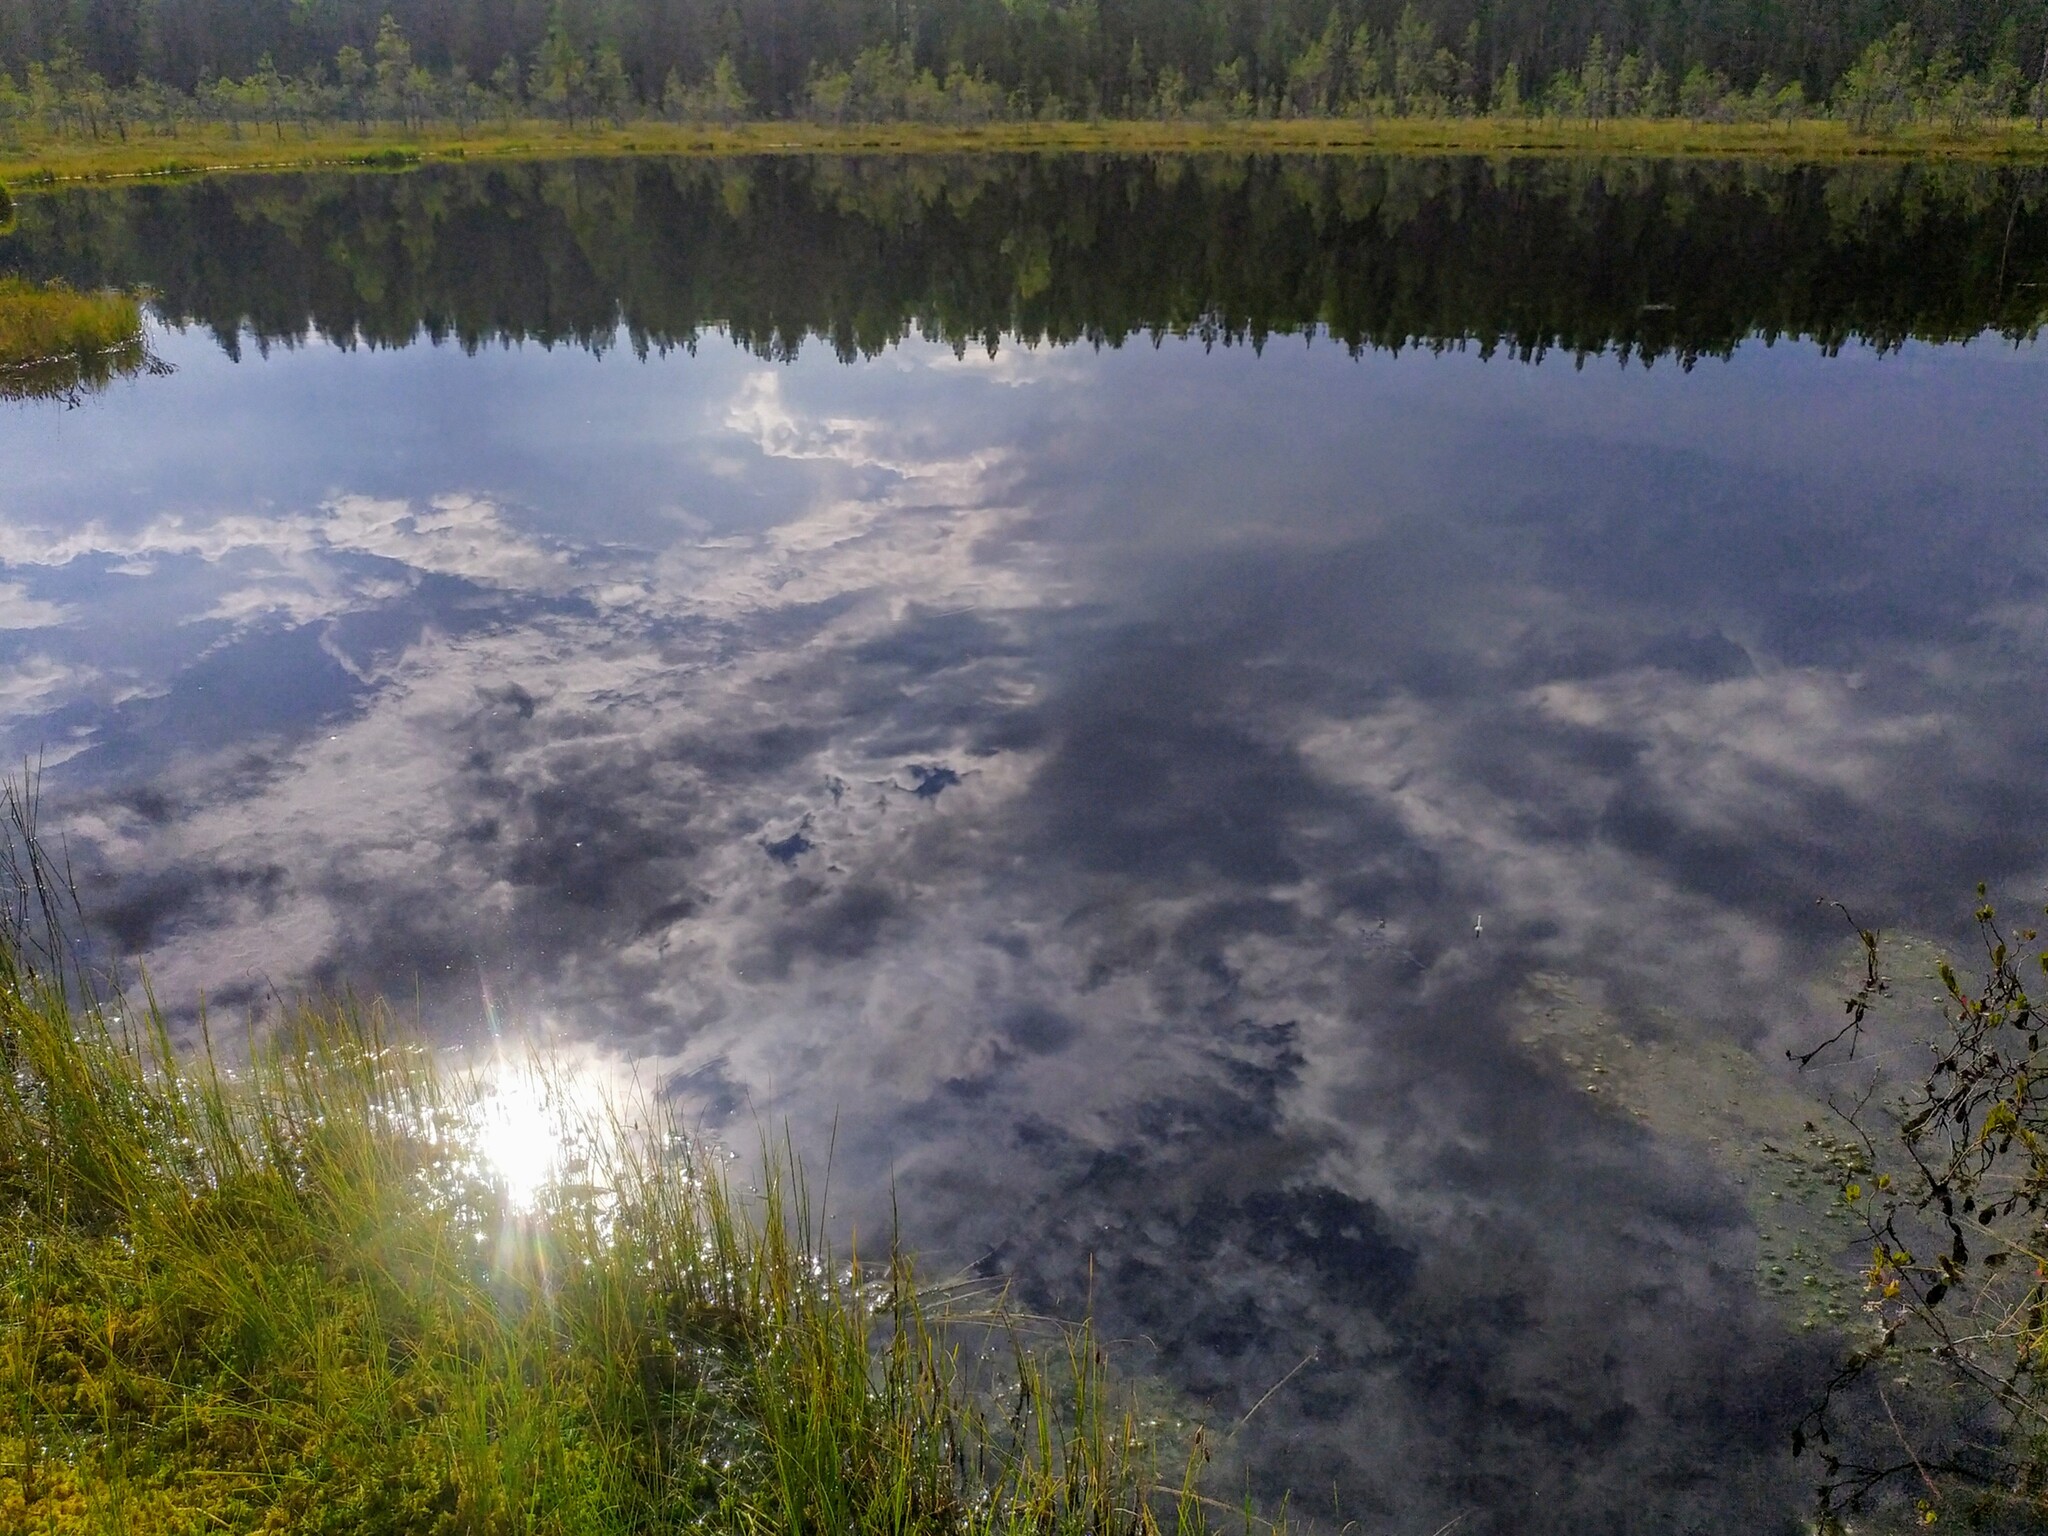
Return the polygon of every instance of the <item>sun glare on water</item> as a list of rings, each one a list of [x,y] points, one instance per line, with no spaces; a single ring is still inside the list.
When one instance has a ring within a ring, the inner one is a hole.
[[[516,1070],[501,1075],[482,1104],[476,1131],[477,1153],[486,1171],[505,1189],[507,1197],[517,1208],[530,1208],[559,1168],[562,1152],[557,1123],[546,1094],[531,1072]]]
[[[508,1202],[518,1210],[533,1210],[548,1187],[571,1173],[588,1157],[606,1120],[604,1084],[595,1073],[552,1063],[544,1071],[531,1064],[500,1062],[489,1071],[473,1124],[472,1138],[481,1170],[504,1190]]]

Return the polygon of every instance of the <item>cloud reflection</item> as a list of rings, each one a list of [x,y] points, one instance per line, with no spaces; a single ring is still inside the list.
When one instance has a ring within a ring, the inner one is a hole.
[[[553,527],[463,462],[407,499],[338,493],[308,506],[62,525],[16,508],[0,524],[0,555],[28,605],[122,617],[124,639],[42,629],[12,663],[9,738],[71,741],[61,793],[106,923],[173,1000],[344,978],[389,989],[460,1032],[485,981],[521,1015],[653,1060],[685,1113],[746,1138],[751,1115],[838,1137],[842,1188],[901,1191],[914,1240],[1067,1311],[1093,1299],[1142,1364],[1232,1422],[1310,1356],[1238,1440],[1260,1487],[1335,1485],[1347,1516],[1424,1530],[1469,1507],[1477,1530],[1784,1528],[1799,1496],[1781,1432],[1819,1358],[1750,1283],[1755,1241],[1737,1192],[1699,1146],[1633,1123],[1528,1048],[1515,1005],[1532,973],[1563,976],[1615,1030],[1753,1040],[1788,1025],[1759,1005],[1814,963],[1809,899],[1844,877],[1900,900],[1959,861],[1944,832],[2038,813],[2041,789],[2014,771],[2040,712],[2006,713],[2008,676],[2041,658],[2007,591],[1983,666],[1901,573],[1953,574],[1938,498],[1858,548],[1887,607],[1788,617],[1783,604],[1830,574],[1759,578],[1779,541],[1750,518],[1722,525],[1735,549],[1652,591],[1619,527],[1627,497],[1569,492],[1614,463],[1628,482],[1692,486],[1697,511],[1787,484],[1704,419],[1687,442],[1603,441],[1629,382],[1483,368],[1471,359],[1214,358],[1171,344],[1148,356],[1063,354],[1006,370],[911,346],[868,368],[738,369],[675,452],[705,478],[774,484],[782,502],[757,528],[678,515],[666,537],[607,540],[601,484],[582,534]],[[1991,721],[2003,734],[1961,771],[1950,744]],[[1823,525],[1845,517],[1821,475],[1800,490]],[[1887,409],[1923,399],[1901,374]]]

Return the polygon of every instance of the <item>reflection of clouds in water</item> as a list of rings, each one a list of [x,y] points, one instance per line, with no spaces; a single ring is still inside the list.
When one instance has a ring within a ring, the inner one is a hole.
[[[1012,387],[1083,382],[1087,370],[1076,362],[1067,349],[1049,345],[1035,346],[1006,342],[993,355],[984,347],[966,347],[957,353],[937,352],[917,358],[908,365],[943,375],[957,372],[978,381]]]
[[[1803,669],[1755,677],[1700,682],[1654,669],[1547,685],[1535,691],[1538,705],[1549,716],[1589,730],[1622,730],[1644,742],[1643,768],[1690,821],[1718,830],[1754,832],[1759,813],[1776,819],[1785,810],[1786,792],[1810,793],[1821,788],[1859,799],[1874,799],[1884,788],[1885,756],[1894,748],[1937,735],[1945,723],[1932,712],[1909,718],[1871,718],[1855,709],[1853,681],[1832,673]]]
[[[852,418],[803,419],[785,403],[778,375],[763,369],[745,380],[725,419],[730,429],[754,440],[763,455],[782,458],[835,460],[852,465],[883,464],[875,455],[876,424]]]
[[[0,674],[0,712],[25,714],[40,712],[73,696],[97,681],[91,670],[62,662],[46,654],[30,653],[14,657]]]
[[[75,610],[65,605],[46,602],[31,596],[25,586],[18,582],[0,583],[0,630],[29,630],[55,627],[73,622],[77,616]]]
[[[873,423],[840,423],[819,457],[887,471],[864,495],[827,495],[765,536],[669,550],[651,561],[626,552],[580,551],[575,562],[514,532],[492,506],[448,496],[420,508],[345,497],[305,516],[153,524],[124,538],[93,528],[63,535],[9,530],[15,561],[53,564],[90,555],[152,560],[185,553],[236,566],[238,581],[212,596],[207,615],[309,616],[278,599],[282,571],[303,603],[317,593],[329,619],[391,596],[389,563],[554,601],[527,621],[453,635],[425,629],[378,673],[360,712],[281,750],[253,798],[210,791],[215,754],[203,753],[159,781],[177,788],[182,813],[165,823],[110,803],[86,823],[112,866],[173,885],[182,868],[259,869],[289,848],[290,878],[219,892],[235,935],[227,950],[183,944],[169,909],[147,920],[150,969],[174,996],[258,960],[282,977],[316,970],[331,951],[357,949],[336,909],[451,907],[457,926],[561,922],[521,904],[550,900],[581,873],[590,886],[574,902],[598,929],[627,916],[610,908],[620,884],[645,884],[654,911],[699,911],[703,886],[742,913],[766,902],[787,916],[777,937],[728,937],[694,956],[721,971],[751,960],[785,972],[805,953],[855,953],[887,924],[894,901],[868,895],[768,896],[781,871],[762,857],[760,829],[811,814],[815,846],[849,829],[938,808],[918,798],[908,753],[946,751],[958,734],[910,728],[916,682],[897,684],[899,715],[874,754],[839,728],[868,701],[835,699],[834,657],[928,622],[939,646],[1000,633],[1005,605],[1032,600],[1023,563],[988,569],[971,552],[1002,514],[974,503],[999,454],[926,462],[872,452]],[[649,848],[616,827],[679,820],[690,857],[669,886],[642,865]],[[654,923],[623,955],[662,964],[675,923]],[[734,418],[751,431],[776,395],[751,379]],[[1007,764],[958,778],[952,797],[986,792],[1013,770]],[[515,850],[587,824],[593,834],[539,856]],[[985,678],[1011,704],[1029,696],[1027,682]],[[544,935],[514,937],[542,954],[574,952]],[[379,555],[367,575],[342,555]],[[763,449],[783,454],[789,438],[768,432]],[[892,669],[879,651],[868,671]]]
[[[66,532],[0,523],[0,559],[13,567],[54,567],[92,556],[120,561],[114,568],[140,579],[151,575],[165,557],[188,556],[215,565],[232,559],[269,579],[247,580],[223,593],[209,616],[273,613],[302,623],[382,596],[374,583],[365,591],[334,563],[339,555],[365,555],[399,563],[414,572],[455,577],[489,587],[556,592],[567,585],[565,557],[513,532],[495,507],[469,496],[448,495],[421,505],[356,496],[339,496],[312,514],[267,516],[235,514],[202,521],[189,517],[164,518],[127,532],[92,523]]]
[[[758,539],[732,539],[669,554],[663,574],[670,589],[686,591],[701,610],[800,607],[855,593],[888,593],[892,621],[918,602],[1007,606],[1038,601],[1030,571],[1011,562],[997,568],[976,557],[975,544],[1000,529],[1003,511],[986,505],[1006,456],[997,449],[951,457],[917,457],[880,422],[852,418],[806,421],[785,403],[776,374],[764,370],[746,380],[726,421],[732,430],[753,439],[763,457],[820,461],[851,469],[881,472],[881,478],[851,494],[821,495],[800,514],[777,524]]]
[[[1716,1015],[1743,1012],[1743,1000],[1779,984],[1799,963],[1785,942],[1784,913],[1762,910],[1673,866],[1672,839],[1746,844],[1808,838],[1817,801],[1871,815],[1892,799],[1902,755],[1943,737],[1946,722],[1930,709],[1894,717],[1862,708],[1851,680],[1812,668],[1724,680],[1657,668],[1628,668],[1596,678],[1573,678],[1535,686],[1505,708],[1490,697],[1476,715],[1446,701],[1395,700],[1365,716],[1311,725],[1301,749],[1325,779],[1355,788],[1395,815],[1406,837],[1432,850],[1474,890],[1492,928],[1553,964],[1577,968],[1598,953],[1620,968],[1647,960],[1654,979],[1689,978],[1688,1006]],[[1672,836],[1632,835],[1631,820],[1654,823]],[[1503,742],[1511,742],[1512,771],[1495,766]]]
[[[1485,1505],[1511,1530],[1577,1529],[1626,1507],[1652,1528],[1768,1529],[1787,1490],[1777,1436],[1802,1364],[1749,1293],[1740,1211],[1691,1158],[1615,1121],[1518,1046],[1501,1006],[1526,966],[1605,970],[1618,996],[1684,979],[1688,1003],[1746,1023],[1745,998],[1795,965],[1767,841],[1826,825],[1885,825],[1903,773],[1924,774],[1945,717],[1906,685],[1858,689],[1847,673],[1758,662],[1711,629],[1712,590],[1669,624],[1421,545],[1398,507],[1264,541],[1257,518],[1167,529],[1173,560],[1063,543],[1058,483],[1007,445],[909,414],[809,408],[765,369],[740,380],[705,457],[798,466],[802,499],[763,531],[634,550],[532,536],[515,510],[474,495],[408,502],[341,496],[310,512],[0,535],[27,602],[54,602],[35,571],[206,567],[176,618],[210,659],[310,632],[338,678],[324,714],[191,740],[168,760],[114,755],[127,713],[179,698],[180,675],[99,719],[109,763],[81,759],[73,833],[121,875],[107,916],[172,998],[237,977],[351,976],[466,1019],[481,968],[526,1012],[661,1058],[691,1112],[831,1125],[855,1187],[898,1179],[921,1242],[1017,1276],[1033,1298],[1078,1307],[1093,1252],[1109,1329],[1151,1339],[1167,1377],[1234,1417],[1312,1349],[1317,1358],[1246,1432],[1264,1476],[1306,1488],[1340,1480],[1361,1514],[1406,1527]],[[17,660],[14,714],[50,708],[67,662]]]

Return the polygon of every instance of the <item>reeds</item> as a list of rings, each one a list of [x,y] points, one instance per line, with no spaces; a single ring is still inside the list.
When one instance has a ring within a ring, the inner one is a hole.
[[[724,1164],[643,1103],[581,1108],[545,1063],[514,1063],[569,1149],[552,1180],[523,1205],[477,1151],[501,1083],[492,1070],[452,1065],[397,1030],[381,1006],[345,1001],[300,1006],[228,1067],[210,1041],[181,1052],[153,1001],[94,997],[55,928],[50,871],[30,836],[15,843],[16,909],[0,922],[0,1531],[34,1533],[308,1532],[373,1536],[690,1531],[1134,1536],[1205,1529],[1191,1475],[1162,1490],[1146,1434],[1105,1382],[1103,1355],[1085,1329],[1027,1336],[994,1302],[921,1287],[904,1253],[858,1262],[829,1253],[793,1157],[767,1158],[756,1189],[739,1189]]]

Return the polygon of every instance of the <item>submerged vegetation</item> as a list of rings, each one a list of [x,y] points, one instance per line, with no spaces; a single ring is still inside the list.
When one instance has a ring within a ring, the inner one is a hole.
[[[358,1536],[656,1532],[1131,1533],[1203,1530],[1203,1502],[1187,1484],[1158,1485],[1148,1435],[1105,1387],[1102,1356],[1084,1330],[1037,1352],[991,1300],[921,1288],[901,1253],[839,1258],[824,1247],[800,1177],[774,1166],[752,1192],[650,1110],[635,1118],[568,1091],[564,1077],[523,1063],[501,1071],[455,1069],[402,1039],[374,1006],[301,1006],[233,1072],[209,1048],[182,1054],[153,1006],[89,1000],[76,970],[17,919],[0,937],[0,1530],[55,1536],[124,1532],[328,1532]],[[547,1181],[522,1177],[523,1150],[548,1133],[570,1150]]]
[[[0,277],[0,400],[75,397],[80,391],[100,388],[115,378],[132,375],[153,365],[144,340],[140,303],[133,295],[112,291],[80,292],[60,282],[38,284],[16,277]]]
[[[1835,1167],[1833,1201],[1862,1231],[1864,1318],[1843,1368],[1797,1433],[1795,1453],[1812,1446],[1824,1471],[1820,1527],[1836,1532],[1903,1487],[1929,1525],[1943,1520],[1969,1528],[2038,1529],[2048,1517],[2048,1239],[2048,1031],[2032,978],[2048,974],[2048,941],[2035,925],[2007,931],[1980,885],[1974,918],[1981,944],[1977,973],[1923,947],[1857,928],[1861,957],[1839,1030],[1797,1058],[1802,1069],[1830,1073],[1839,1127],[1850,1132]]]

